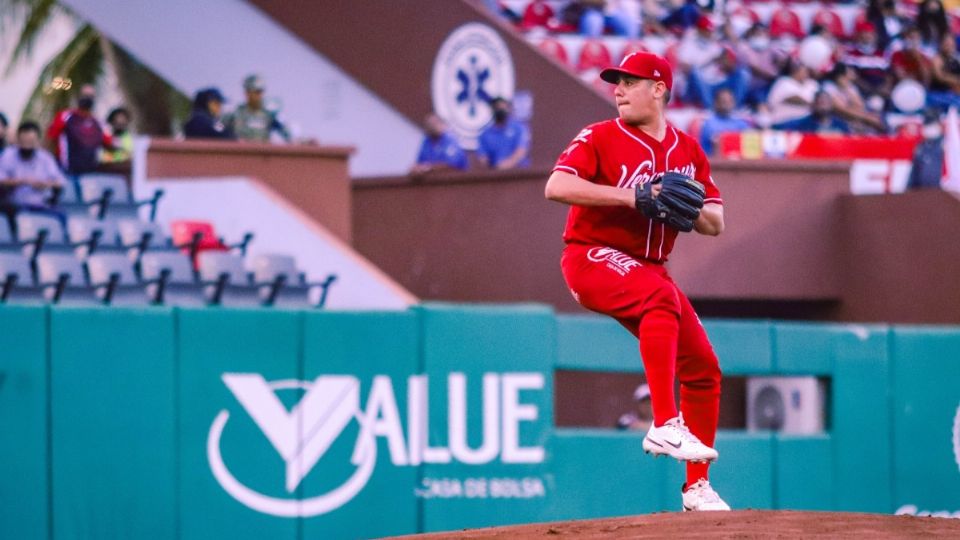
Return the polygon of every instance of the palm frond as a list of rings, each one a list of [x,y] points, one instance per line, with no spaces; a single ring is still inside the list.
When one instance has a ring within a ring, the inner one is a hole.
[[[21,59],[29,56],[36,41],[55,13],[57,6],[57,0],[32,0],[28,2],[18,2],[27,7],[28,12],[18,39],[9,59],[5,74],[9,75]]]
[[[104,71],[103,53],[97,42],[103,37],[91,26],[85,24],[71,42],[45,66],[31,95],[23,111],[22,118],[29,118],[43,124],[49,124],[57,110],[70,106],[70,96],[68,92],[53,88],[50,83],[57,77],[70,80],[73,89],[85,84],[94,84]]]

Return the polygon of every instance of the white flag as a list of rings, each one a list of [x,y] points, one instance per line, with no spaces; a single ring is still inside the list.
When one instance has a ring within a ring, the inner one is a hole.
[[[946,119],[946,123],[944,137],[944,154],[945,174],[941,181],[942,189],[960,192],[960,123],[956,107],[950,107]]]

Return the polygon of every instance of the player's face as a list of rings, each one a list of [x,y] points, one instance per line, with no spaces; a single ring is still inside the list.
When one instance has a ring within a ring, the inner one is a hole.
[[[647,79],[641,79],[623,75],[616,87],[615,98],[620,118],[629,124],[639,124],[646,123],[659,114],[660,102],[665,91],[663,83]]]

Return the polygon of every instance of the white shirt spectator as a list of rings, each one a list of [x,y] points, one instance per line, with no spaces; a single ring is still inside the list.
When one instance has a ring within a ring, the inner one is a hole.
[[[18,146],[8,146],[0,156],[0,180],[30,180],[44,182],[51,182],[64,185],[65,179],[55,158],[46,150],[39,148],[35,149],[34,154],[28,159],[22,158]],[[16,187],[9,197],[9,202],[22,205],[44,205],[46,197],[44,191],[25,185]]]
[[[802,83],[789,76],[782,76],[775,81],[768,95],[768,102],[770,110],[770,121],[775,124],[804,117],[811,113],[811,105],[819,88],[818,83],[812,79],[808,79]],[[807,105],[787,103],[788,98],[798,96],[807,102]]]

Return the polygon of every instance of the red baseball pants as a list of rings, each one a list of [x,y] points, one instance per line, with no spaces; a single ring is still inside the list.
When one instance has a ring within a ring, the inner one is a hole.
[[[650,390],[655,423],[658,427],[678,414],[674,390],[675,378],[680,381],[680,409],[687,427],[705,444],[713,448],[718,421],[721,373],[718,360],[704,329],[690,302],[671,279],[663,265],[635,258],[609,247],[571,244],[565,248],[561,261],[563,275],[575,299],[587,309],[612,317],[638,338],[640,351]],[[687,486],[707,476],[708,465],[687,463]]]

